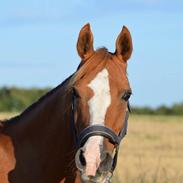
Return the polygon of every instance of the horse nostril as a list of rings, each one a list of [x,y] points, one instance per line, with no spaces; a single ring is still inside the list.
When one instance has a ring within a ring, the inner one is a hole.
[[[90,179],[90,180],[96,177],[91,175],[87,177]]]
[[[79,159],[82,165],[85,166],[86,166],[86,162],[85,158],[83,154],[83,152],[82,150],[79,156]]]
[[[101,162],[98,170],[100,170],[98,171],[102,173],[105,172],[109,172],[111,170],[113,162],[113,157],[111,153],[106,151],[104,151],[101,156]]]
[[[75,158],[76,167],[81,171],[85,171],[84,170],[86,166],[86,162],[85,158],[83,154],[84,152],[83,148],[80,148],[77,152]]]

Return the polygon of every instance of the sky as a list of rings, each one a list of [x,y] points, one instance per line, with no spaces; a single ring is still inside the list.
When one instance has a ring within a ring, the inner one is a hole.
[[[76,70],[80,60],[76,50],[76,44],[79,32],[83,25],[89,22],[91,26],[94,37],[94,48],[106,46],[110,52],[115,52],[115,41],[123,25],[126,25],[130,31],[132,36],[134,50],[131,58],[128,63],[128,75],[133,93],[131,100],[132,105],[137,106],[147,106],[156,107],[162,105],[172,105],[175,103],[183,102],[183,54],[183,1],[179,0],[128,0],[124,1],[114,0],[69,0],[65,1],[61,0],[33,0],[29,1],[21,0],[1,0],[0,7],[0,87],[5,86],[34,87],[55,87]]]

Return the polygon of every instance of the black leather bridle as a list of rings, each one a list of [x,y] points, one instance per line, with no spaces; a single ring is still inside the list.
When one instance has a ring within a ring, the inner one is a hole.
[[[125,136],[127,134],[128,120],[129,112],[131,112],[129,101],[127,104],[127,108],[125,116],[124,127],[123,127],[118,135],[111,129],[105,126],[99,125],[92,125],[85,128],[80,132],[80,134],[77,133],[77,130],[75,126],[74,113],[75,109],[74,102],[74,94],[72,97],[72,107],[70,124],[72,132],[73,132],[75,141],[75,146],[76,144],[77,149],[81,148],[85,143],[91,136],[102,136],[108,139],[115,147],[115,155],[114,155],[112,167],[110,172],[113,173],[114,169],[116,168],[118,155],[119,147],[121,141]]]

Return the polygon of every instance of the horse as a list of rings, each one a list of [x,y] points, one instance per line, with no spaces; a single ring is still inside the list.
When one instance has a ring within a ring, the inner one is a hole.
[[[80,30],[77,43],[77,51],[81,59],[81,61],[76,71],[63,82],[55,88],[50,91],[22,112],[22,113],[2,123],[0,130],[0,183],[85,183],[89,182],[100,183],[106,183],[111,182],[111,178],[117,162],[117,154],[120,142],[126,133],[127,123],[128,101],[132,92],[127,75],[127,62],[131,56],[133,47],[131,35],[127,27],[123,26],[121,31],[116,40],[116,49],[114,53],[109,52],[105,47],[94,50],[93,43],[93,36],[89,22]]]

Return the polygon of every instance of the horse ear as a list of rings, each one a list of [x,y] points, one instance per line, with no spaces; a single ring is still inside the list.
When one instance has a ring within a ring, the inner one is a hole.
[[[93,35],[90,28],[90,24],[89,23],[85,25],[80,31],[77,43],[77,49],[78,53],[82,60],[84,60],[88,58],[94,53],[93,44]]]
[[[123,26],[122,30],[119,35],[116,41],[116,53],[114,53],[118,56],[122,57],[123,60],[126,61],[129,59],[132,53],[133,48],[131,35],[128,29],[126,28],[128,27]]]

